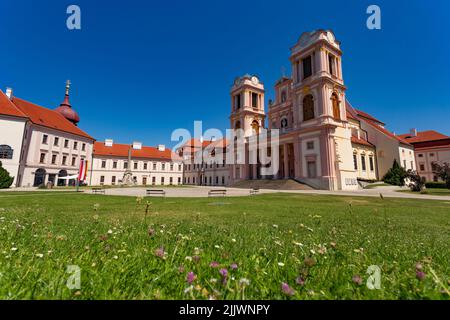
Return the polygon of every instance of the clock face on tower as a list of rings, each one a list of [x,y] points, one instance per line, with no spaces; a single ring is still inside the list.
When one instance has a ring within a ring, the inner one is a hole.
[[[255,76],[254,75],[251,79],[251,80],[254,84],[258,84],[259,82],[258,78]]]

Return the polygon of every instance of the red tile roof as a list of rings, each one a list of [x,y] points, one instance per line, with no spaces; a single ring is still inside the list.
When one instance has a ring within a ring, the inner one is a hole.
[[[364,146],[372,147],[373,149],[374,145],[367,141],[363,139],[353,136],[351,138],[351,142],[355,144],[366,145]]]
[[[35,124],[65,132],[90,139],[95,141],[95,139],[70,122],[59,113],[53,110],[45,108],[19,98],[14,97],[12,101],[15,106],[24,114]]]
[[[440,133],[433,130],[429,130],[427,131],[417,132],[417,136],[413,136],[410,134],[403,134],[398,136],[402,138],[413,144],[416,143],[426,142],[433,141],[441,140],[445,139],[449,139],[450,137]]]
[[[163,151],[159,151],[159,149],[155,147],[149,147],[143,146],[140,150],[132,149],[132,158],[139,158],[152,159],[165,160],[169,161],[171,160],[178,161],[182,159],[177,155],[167,148]],[[112,147],[106,146],[104,142],[95,142],[93,154],[97,156],[105,156],[124,157],[128,157],[128,153],[131,146],[126,144],[120,144],[114,143]]]
[[[356,111],[357,115],[361,117],[374,122],[380,124],[384,126],[386,124],[379,120],[367,113],[357,109],[353,109]]]
[[[0,90],[0,114],[5,115],[23,118],[27,118],[27,116],[15,106],[5,94]]]

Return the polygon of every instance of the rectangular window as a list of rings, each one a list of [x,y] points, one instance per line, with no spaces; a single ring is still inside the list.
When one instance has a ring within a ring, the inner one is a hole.
[[[314,161],[308,161],[307,164],[307,168],[308,178],[315,178],[317,177],[316,168],[316,162]]]
[[[225,185],[225,178],[226,177],[222,176],[222,185]]]
[[[62,162],[62,166],[63,164],[65,166],[67,162],[67,156],[63,156]]]
[[[113,169],[117,169],[117,161],[114,161],[113,164]]]
[[[181,184],[181,177],[178,177],[178,184]]]
[[[143,165],[143,170],[147,170],[148,165],[149,164],[145,163]]]
[[[307,142],[307,150],[313,150],[314,148],[314,141],[311,141]]]
[[[41,153],[40,156],[40,163],[44,163],[45,161],[45,156],[46,154],[45,153]]]
[[[59,139],[60,138],[56,137],[54,139],[54,146],[58,146],[59,144]]]
[[[252,100],[252,107],[254,108],[258,108],[258,95],[257,93],[253,93],[251,94]]]
[[[218,185],[219,183],[219,178],[217,175],[215,178],[215,184]]]
[[[42,144],[47,144],[48,142],[48,135],[45,134],[43,135]]]
[[[238,93],[235,97],[235,109],[237,109],[241,108],[241,95],[239,94]]]
[[[144,186],[147,185],[147,177],[143,177],[142,179],[142,183]]]
[[[162,163],[161,171],[162,169],[164,172],[165,168],[165,163]]]
[[[170,171],[173,171],[174,167],[174,165],[172,164],[170,164]]]
[[[407,165],[407,164],[406,160],[403,160],[403,168],[406,169]]]
[[[414,168],[414,162],[412,161],[410,162],[411,168],[412,171]]]
[[[138,168],[138,163],[136,162],[134,162],[134,170],[137,170]]]
[[[68,148],[69,146],[69,140],[67,139],[65,139],[64,144],[64,148]]]
[[[58,155],[52,155],[52,159],[51,162],[52,164],[56,164],[57,156]]]
[[[72,161],[71,165],[74,166],[76,166],[76,157],[72,157]]]
[[[420,171],[425,171],[425,165],[424,164],[420,164]]]
[[[152,185],[155,185],[156,183],[156,177],[152,177]]]
[[[106,168],[106,162],[104,159],[101,163],[101,168]]]
[[[183,165],[179,164],[178,169],[180,171],[182,171],[182,166]]]
[[[153,163],[153,170],[156,170],[157,168],[157,164],[155,163]]]
[[[128,169],[128,162],[124,162],[124,169]]]
[[[357,155],[355,154],[353,155],[354,169],[357,170],[358,170]]]
[[[78,144],[79,143],[75,141],[73,145],[73,149],[76,150],[77,150]]]
[[[165,181],[164,177],[161,177],[161,185],[164,185],[164,179]]]
[[[423,158],[423,154],[419,154],[418,156],[419,158]]]
[[[373,172],[374,170],[374,159],[371,155],[371,157],[369,157],[369,161],[370,171]]]
[[[105,176],[101,176],[100,179],[100,184],[103,185],[105,180]]]
[[[86,145],[84,142],[82,145],[82,151],[86,151]]]
[[[365,155],[361,155],[361,163],[362,171],[366,171],[366,166]]]
[[[172,185],[173,185],[173,177],[170,177],[169,180],[169,184]]]
[[[111,181],[112,185],[115,185],[116,183],[116,176],[112,176],[112,180]]]
[[[303,68],[303,79],[305,79],[311,76],[312,74],[312,60],[311,56],[309,56],[302,60]]]

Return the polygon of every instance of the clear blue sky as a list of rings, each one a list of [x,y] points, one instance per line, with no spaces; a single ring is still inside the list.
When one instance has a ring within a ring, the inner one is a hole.
[[[194,0],[152,1],[91,1],[85,0],[61,1],[37,1],[1,0],[0,5],[0,87],[12,86],[17,96],[48,107],[57,107],[62,100],[66,78],[72,80],[71,103],[81,116],[80,127],[99,140],[112,137],[119,142],[141,141],[148,145],[164,143],[170,146],[170,134],[174,128],[193,128],[193,120],[202,120],[208,128],[227,128],[230,106],[229,89],[235,77],[247,73],[258,74],[267,87],[266,100],[273,98],[273,85],[280,76],[283,65],[289,71],[289,49],[303,32],[320,28],[333,30],[342,43],[344,80],[348,87],[347,96],[353,105],[385,121],[390,129],[398,133],[406,132],[413,126],[420,130],[434,129],[450,135],[450,43],[448,35],[450,28],[450,0],[418,1],[367,1],[363,0],[331,1],[198,1]],[[82,31],[69,31],[66,27],[66,7],[71,4],[80,5],[82,13]],[[382,12],[382,31],[371,31],[366,28],[366,8],[371,4],[380,5]]]

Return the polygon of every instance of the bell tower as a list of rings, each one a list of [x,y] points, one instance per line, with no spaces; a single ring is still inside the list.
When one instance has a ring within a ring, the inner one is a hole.
[[[265,93],[263,84],[258,77],[249,75],[248,74],[241,77],[236,78],[231,89],[231,104],[230,127],[232,129],[243,129],[245,138],[253,135],[259,133],[260,129],[265,127],[264,93]]]

